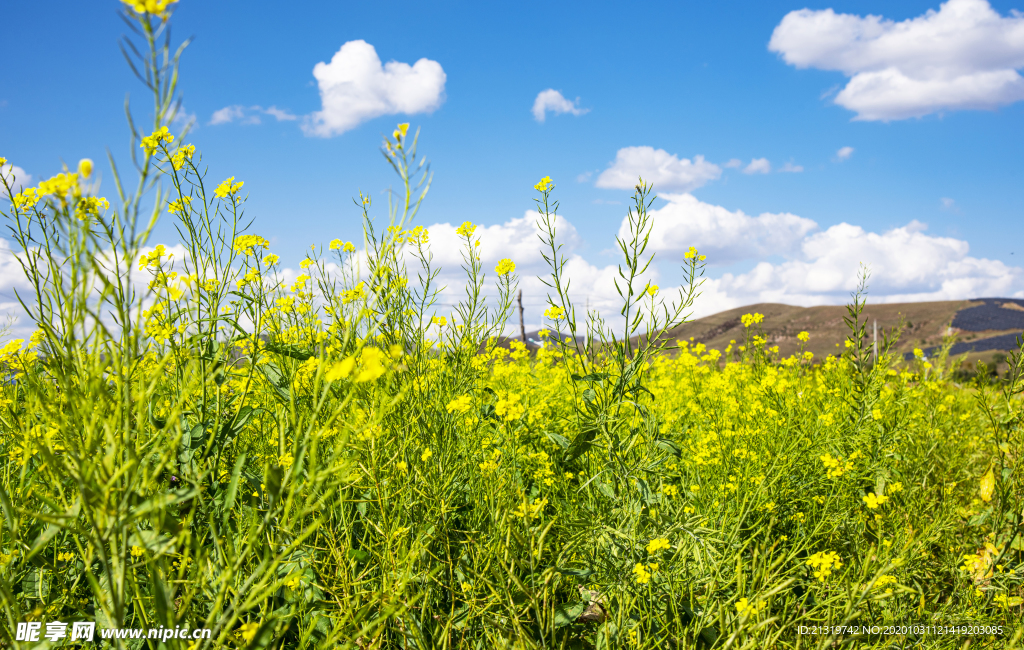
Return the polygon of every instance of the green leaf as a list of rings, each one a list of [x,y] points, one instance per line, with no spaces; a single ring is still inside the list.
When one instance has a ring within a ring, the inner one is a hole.
[[[561,435],[545,431],[545,436],[557,445],[563,450],[567,448],[570,444],[568,439]]]
[[[682,451],[679,445],[669,440],[660,439],[655,442],[655,447],[678,458],[681,456]]]
[[[348,553],[348,557],[360,563],[365,563],[370,557],[370,553],[362,549],[349,549]]]
[[[222,521],[226,524],[235,501],[240,480],[246,457],[244,453],[239,455],[236,460],[228,487],[223,507],[222,517]]]
[[[560,628],[570,624],[578,618],[585,610],[587,606],[587,601],[580,601],[570,605],[562,604],[555,607],[554,626]]]
[[[573,569],[556,567],[555,571],[563,575],[583,578],[587,578],[595,573],[593,569]]]
[[[637,488],[645,505],[650,506],[652,497],[650,489],[647,483],[641,478],[637,478],[636,481]]]
[[[266,350],[274,353],[296,359],[300,361],[305,361],[314,355],[308,351],[293,345],[274,343],[268,343],[264,346]]]
[[[588,427],[579,432],[572,441],[565,453],[564,462],[571,462],[585,453],[592,447],[598,433],[598,429],[594,427]]]

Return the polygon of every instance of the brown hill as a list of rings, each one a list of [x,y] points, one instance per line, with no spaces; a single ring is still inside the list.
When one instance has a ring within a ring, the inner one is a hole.
[[[732,340],[743,342],[744,331],[740,316],[749,313],[760,313],[765,316],[761,325],[770,345],[778,345],[783,357],[796,352],[800,346],[797,336],[802,331],[807,331],[810,337],[805,349],[813,351],[817,360],[837,351],[850,332],[842,318],[847,314],[846,306],[821,306],[805,308],[773,303],[760,303],[726,311],[683,324],[670,331],[669,339],[685,339],[703,343],[709,348],[723,350]],[[885,304],[868,304],[863,312],[868,324],[868,336],[872,335],[872,325],[877,322],[880,343],[884,333],[896,327],[902,318],[906,326],[895,350],[900,353],[908,352],[917,347],[925,349],[941,345],[944,335],[955,332],[950,326],[958,311],[984,304],[980,301],[956,301]],[[1008,332],[998,331],[979,331],[959,334],[958,339],[983,338]]]

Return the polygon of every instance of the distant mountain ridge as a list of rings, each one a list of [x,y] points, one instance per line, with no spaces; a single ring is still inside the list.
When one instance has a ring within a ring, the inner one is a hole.
[[[869,338],[877,321],[879,341],[904,318],[905,331],[893,350],[899,354],[912,354],[913,348],[921,348],[928,354],[943,344],[944,337],[955,334],[959,339],[952,349],[953,354],[1007,351],[1016,348],[1016,339],[1024,330],[1024,299],[987,297],[969,300],[882,304],[868,302],[864,310]],[[709,348],[723,350],[732,341],[743,342],[745,331],[740,318],[746,313],[761,313],[765,317],[761,325],[770,345],[778,345],[780,354],[787,356],[799,350],[800,343],[796,336],[804,330],[811,336],[804,348],[814,353],[818,360],[841,349],[849,331],[842,318],[847,314],[845,306],[799,307],[774,303],[759,303],[725,311],[680,325],[668,333],[668,339],[684,339],[705,344]]]

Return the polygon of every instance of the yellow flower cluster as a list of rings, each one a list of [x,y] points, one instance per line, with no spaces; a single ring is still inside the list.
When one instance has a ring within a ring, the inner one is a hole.
[[[544,316],[549,319],[554,320],[559,320],[564,316],[565,312],[563,308],[558,306],[551,306],[544,312]]]
[[[467,394],[459,397],[449,402],[446,407],[446,411],[449,413],[463,414],[469,411],[472,405],[472,397]]]
[[[503,258],[499,262],[495,268],[495,272],[500,276],[505,276],[515,271],[516,267],[515,263],[511,259]]]
[[[255,248],[269,249],[269,242],[261,236],[255,235],[241,235],[236,238],[233,244],[233,248],[236,253],[243,254],[247,256],[255,255]]]
[[[833,457],[827,453],[819,457],[826,468],[828,478],[838,478],[853,469],[855,460],[860,457],[860,453],[855,450],[845,462],[842,457]],[[825,416],[830,414],[821,414]]]
[[[667,538],[655,538],[649,542],[646,548],[648,554],[654,554],[661,550],[666,550],[671,548],[671,544]]]
[[[757,601],[751,602],[745,596],[736,602],[735,605],[738,615],[745,615],[743,614],[753,615],[758,613],[765,607],[766,603],[762,601],[760,602]]]
[[[379,348],[369,347],[363,349],[358,356],[352,355],[333,365],[325,374],[325,380],[329,382],[352,378],[353,383],[363,383],[377,380],[387,372],[387,363],[388,358],[385,352]]]
[[[881,494],[869,493],[863,496],[862,499],[869,509],[876,509],[890,499],[889,497]]]
[[[360,282],[352,289],[346,290],[342,292],[342,304],[349,304],[358,300],[366,299],[367,295],[364,282]]]
[[[235,177],[233,176],[228,178],[218,185],[214,193],[216,198],[221,198],[234,197],[244,184],[244,182],[240,181],[236,183],[233,183]]]
[[[159,148],[162,143],[171,143],[174,139],[174,135],[170,134],[167,126],[163,126],[155,131],[151,135],[143,137],[139,147],[144,148],[147,155],[151,155]]]
[[[636,583],[641,585],[649,583],[652,577],[657,571],[660,566],[656,563],[650,563],[645,565],[644,563],[637,563],[634,567],[633,571]]]
[[[468,238],[472,236],[476,230],[477,226],[468,221],[464,221],[456,230],[456,234],[459,236]]]
[[[805,563],[812,567],[814,575],[819,581],[824,582],[827,577],[831,575],[833,569],[837,570],[842,567],[842,563],[837,553],[829,551],[815,553]]]
[[[170,5],[176,4],[179,0],[121,0],[122,4],[138,14],[152,14],[164,20],[167,16],[167,12]]]
[[[762,322],[764,317],[761,313],[754,313],[752,314],[745,314],[741,317],[741,321],[744,327],[749,327],[754,324],[758,324]]]
[[[92,217],[98,217],[100,212],[110,208],[107,198],[97,197],[83,197],[79,199],[76,208],[75,215],[79,220],[84,221]]]
[[[548,503],[547,498],[541,498],[531,503],[525,500],[517,507],[513,514],[517,517],[527,520],[539,518]]]
[[[181,199],[170,201],[168,205],[168,212],[172,214],[184,214],[189,208],[191,201],[191,196],[183,196]]]
[[[695,259],[698,261],[703,261],[706,259],[706,255],[701,255],[695,247],[690,246],[688,250],[684,255],[684,259]]]
[[[354,252],[357,248],[350,242],[343,242],[339,239],[335,239],[330,242],[329,246],[330,250],[342,250],[348,253]]]
[[[533,187],[538,191],[543,192],[548,191],[554,187],[551,179],[549,176],[545,176]]]
[[[411,230],[401,230],[398,226],[387,227],[387,231],[395,244],[408,243],[419,245],[427,244],[429,240],[429,231],[421,226],[417,226]]]
[[[148,254],[144,254],[140,257],[139,266],[139,270],[143,270],[148,267],[156,268],[165,255],[169,258],[174,254],[168,254],[164,245],[161,244],[156,246],[152,252]]]
[[[179,170],[183,168],[186,160],[190,161],[195,153],[195,146],[190,144],[179,148],[171,157],[170,161],[174,170]]]

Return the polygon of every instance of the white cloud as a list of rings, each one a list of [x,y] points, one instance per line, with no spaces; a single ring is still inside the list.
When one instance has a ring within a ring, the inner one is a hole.
[[[553,89],[547,89],[539,93],[535,99],[532,109],[533,115],[536,121],[544,123],[548,111],[554,114],[561,114],[568,113],[575,116],[579,116],[589,112],[589,109],[578,108],[579,98],[572,102],[565,98],[562,93]]]
[[[799,165],[790,162],[786,162],[782,167],[778,169],[778,172],[783,173],[799,173],[804,171],[803,166]]]
[[[832,9],[818,10],[802,9],[788,13],[773,32],[768,48],[794,67],[841,71],[850,80],[834,99],[837,104],[857,113],[856,119],[886,121],[921,116],[944,110],[971,109],[992,109],[1024,99],[1024,78],[1016,71],[1024,66],[1024,14],[1012,10],[1010,17],[1002,17],[986,0],[947,0],[938,11],[930,10],[918,17],[898,22],[873,15],[836,14]]]
[[[657,252],[658,258],[680,261],[691,245],[707,256],[710,263],[724,265],[747,259],[755,259],[778,255],[789,257],[798,254],[800,246],[806,235],[819,227],[814,221],[788,213],[765,213],[752,217],[740,211],[731,211],[724,207],[702,202],[689,194],[659,194],[660,198],[669,200],[666,205],[651,212],[653,223],[649,244],[651,250]],[[628,219],[623,219],[618,236],[625,237],[628,233]]]
[[[297,116],[284,109],[279,109],[275,106],[271,106],[268,108],[263,110],[264,113],[273,117],[278,121],[294,121],[298,119]]]
[[[667,205],[655,211],[649,250],[658,254],[644,279],[660,284],[664,296],[676,295],[673,285],[682,279],[677,264],[690,245],[696,246],[711,263],[758,260],[781,254],[786,259],[777,263],[762,261],[746,273],[728,273],[707,280],[693,309],[697,317],[736,307],[762,302],[775,302],[805,306],[847,303],[862,263],[870,266],[869,297],[872,302],[900,302],[966,299],[984,295],[1024,297],[1024,270],[993,260],[970,257],[967,241],[927,234],[925,225],[915,221],[880,234],[843,222],[821,231],[813,220],[786,213],[751,216],[684,195],[669,195]],[[478,249],[491,282],[494,278],[492,269],[500,258],[509,257],[517,263],[523,289],[527,325],[531,330],[540,324],[547,289],[536,276],[550,272],[539,252],[534,211],[500,225],[477,228],[483,245]],[[617,314],[622,302],[613,285],[618,264],[594,265],[579,255],[585,243],[572,223],[560,216],[557,227],[565,236],[563,252],[567,255],[566,277],[570,280],[570,293],[581,315],[586,304],[601,311],[614,329],[622,331]],[[460,243],[453,224],[429,225],[435,261],[443,270],[440,280],[448,286],[439,301],[438,313],[445,314],[463,295]]]
[[[413,66],[393,60],[383,65],[374,47],[361,39],[344,43],[329,63],[319,62],[312,71],[318,83],[323,108],[307,117],[303,127],[307,135],[329,137],[341,134],[368,120],[384,115],[399,114],[431,113],[443,104],[446,74],[438,62],[421,57]]]
[[[217,125],[231,122],[244,118],[246,114],[245,108],[239,105],[235,105],[222,108],[214,112],[209,123],[211,125]]]
[[[748,174],[766,174],[771,172],[771,163],[765,158],[757,158],[752,160],[743,170],[743,173]]]
[[[762,262],[749,272],[737,275],[727,274],[708,282],[700,310],[710,313],[732,307],[759,302],[775,302],[805,306],[844,303],[855,288],[860,264],[865,263],[870,269],[869,289],[871,300],[878,302],[905,302],[966,299],[981,296],[1024,296],[1024,269],[1008,266],[1000,261],[969,257],[967,242],[951,238],[926,235],[924,224],[914,221],[906,226],[881,233],[868,232],[858,226],[842,223],[807,237],[800,246],[800,258],[777,264]]]
[[[0,167],[0,173],[11,186],[12,194],[17,194],[25,187],[31,185],[32,176],[19,166],[8,163]],[[1,183],[0,186],[0,198],[6,198],[6,191]]]
[[[721,176],[721,167],[706,161],[702,155],[694,156],[693,160],[680,158],[662,149],[657,149],[647,146],[621,148],[617,153],[615,161],[598,178],[595,185],[600,188],[619,189],[632,189],[637,183],[639,177],[654,186],[656,190],[667,189],[689,192]]]
[[[740,159],[734,158],[721,165],[726,168],[737,168],[741,167],[743,163]]]
[[[849,146],[845,146],[836,151],[836,157],[838,161],[844,161],[850,158],[854,152],[854,148]]]
[[[959,207],[954,199],[947,197],[940,198],[941,209],[951,212],[956,213],[960,213]]]
[[[244,125],[261,124],[261,114],[273,117],[278,121],[296,121],[297,116],[284,109],[278,109],[275,105],[265,109],[258,105],[247,107],[240,105],[232,105],[215,111],[211,117],[209,125],[218,125],[238,121]]]

